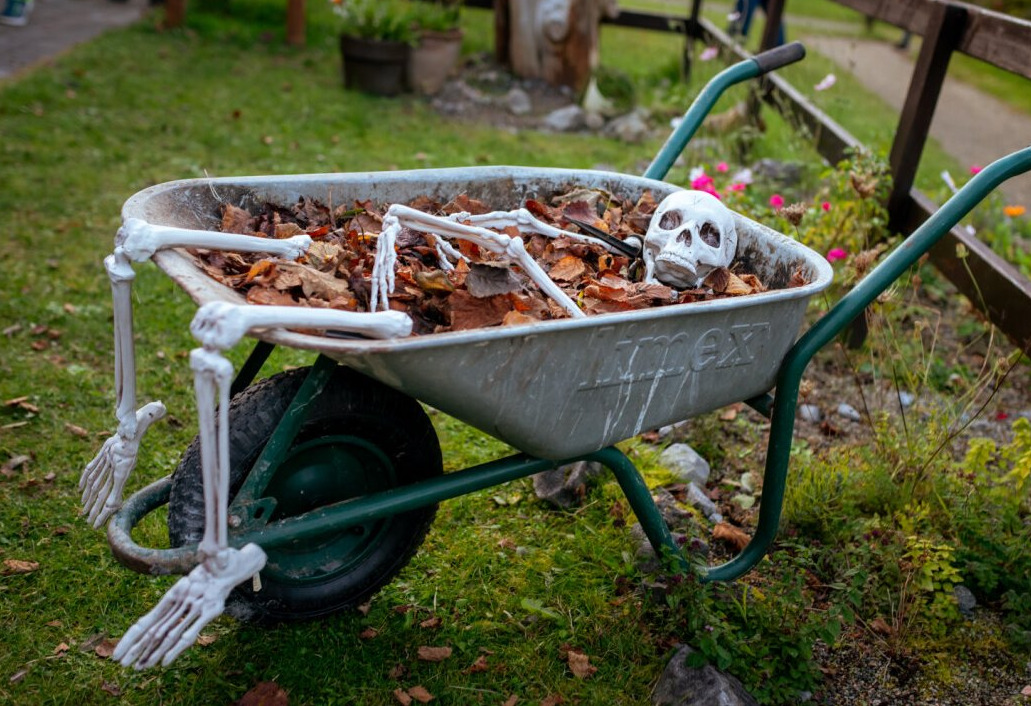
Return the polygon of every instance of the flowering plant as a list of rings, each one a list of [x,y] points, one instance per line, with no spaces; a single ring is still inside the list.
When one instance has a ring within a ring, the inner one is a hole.
[[[335,13],[342,19],[341,34],[368,39],[411,43],[415,37],[412,21],[413,17],[410,3],[404,0],[329,0]]]

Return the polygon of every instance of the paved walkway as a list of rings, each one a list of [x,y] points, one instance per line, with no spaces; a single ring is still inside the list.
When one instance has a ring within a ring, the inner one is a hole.
[[[147,0],[129,0],[125,3],[112,0],[37,0],[27,26],[21,27],[0,26],[0,80],[13,76],[19,71],[58,55],[75,45],[93,38],[111,28],[128,25],[140,18],[148,9]]]
[[[1031,116],[1018,112],[1006,104],[968,84],[948,79],[943,87],[931,126],[931,136],[937,140],[945,151],[966,166],[983,165],[997,158],[1031,145]],[[882,41],[828,37],[806,37],[802,40],[808,47],[832,59],[897,111],[901,111],[913,72],[914,54],[900,51]],[[1031,208],[1031,173],[1007,181],[1001,188],[1008,201]],[[970,177],[965,173],[952,175],[959,182]]]

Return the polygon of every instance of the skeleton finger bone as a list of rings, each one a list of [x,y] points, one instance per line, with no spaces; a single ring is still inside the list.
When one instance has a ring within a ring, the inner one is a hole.
[[[495,232],[481,225],[471,225],[431,215],[396,203],[390,207],[384,220],[385,227],[377,244],[377,257],[372,279],[372,302],[385,308],[387,303],[386,296],[392,289],[394,239],[401,226],[413,228],[441,237],[460,238],[474,243],[493,252],[504,255],[514,260],[544,293],[554,300],[574,318],[586,316],[579,308],[551,279],[526,251],[521,239]],[[389,265],[389,286],[387,275],[380,269],[381,261],[383,266]],[[392,232],[390,239],[383,238],[389,227]],[[390,250],[390,255],[379,256],[381,250]]]
[[[164,417],[167,411],[161,402],[150,402],[134,414],[136,421],[134,435],[128,438],[120,432],[107,439],[96,456],[85,468],[80,478],[79,487],[82,491],[83,513],[87,514],[89,523],[95,528],[101,527],[121,507],[125,484],[137,461],[140,439],[152,423]]]
[[[730,265],[736,253],[737,237],[733,214],[715,197],[705,192],[684,190],[672,193],[660,203],[653,216],[644,240],[642,256],[645,264],[645,281],[651,283],[659,282],[678,288],[699,287],[712,270]]]
[[[178,247],[192,247],[239,252],[250,252],[267,253],[290,259],[295,259],[305,253],[312,243],[311,237],[303,234],[280,240],[255,236],[154,225],[136,217],[125,220],[116,237],[116,245],[122,248],[132,261],[142,262],[150,258],[159,250]]]

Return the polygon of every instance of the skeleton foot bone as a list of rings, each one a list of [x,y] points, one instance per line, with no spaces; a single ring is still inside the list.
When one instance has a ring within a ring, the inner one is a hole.
[[[132,666],[140,670],[160,664],[167,666],[180,654],[195,642],[202,629],[223,612],[226,598],[235,586],[260,572],[266,561],[266,554],[256,544],[248,544],[240,549],[224,549],[195,567],[188,575],[181,578],[165,595],[157,606],[135,624],[120,640],[112,656],[124,666]]]
[[[401,337],[410,333],[412,322],[401,312],[361,313],[281,307],[238,306],[224,302],[212,302],[200,307],[191,324],[191,331],[203,346],[191,351],[198,414],[201,464],[205,511],[205,531],[197,550],[202,562],[172,587],[155,608],[137,622],[120,641],[113,656],[123,665],[143,669],[160,664],[167,665],[195,641],[203,628],[224,611],[226,598],[235,586],[259,573],[267,559],[262,549],[253,543],[236,550],[228,546],[229,460],[229,387],[233,372],[232,363],[220,353],[233,346],[251,329],[288,326],[295,327],[350,330],[381,338]]]

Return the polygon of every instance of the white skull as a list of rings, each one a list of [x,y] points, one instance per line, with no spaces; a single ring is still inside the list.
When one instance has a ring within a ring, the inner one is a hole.
[[[658,282],[677,288],[699,287],[712,270],[730,265],[736,252],[737,236],[733,215],[717,198],[706,192],[694,190],[685,190],[672,193],[661,202],[652,218],[644,240],[642,255],[645,263],[645,282]]]

